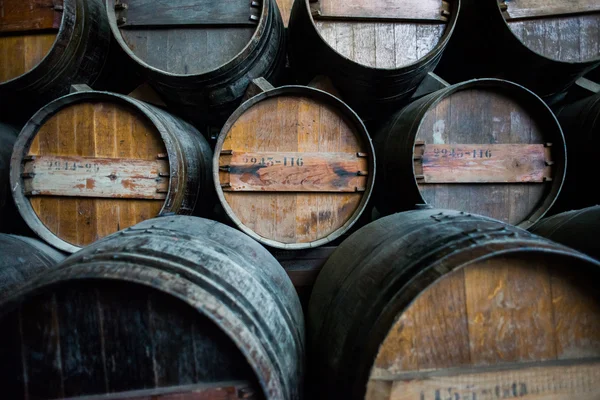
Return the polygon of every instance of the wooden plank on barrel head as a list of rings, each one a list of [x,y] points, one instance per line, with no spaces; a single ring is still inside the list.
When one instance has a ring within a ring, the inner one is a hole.
[[[483,145],[461,144],[452,145],[424,144],[423,160],[415,160],[415,164],[422,164],[423,173],[422,177],[416,177],[422,183],[484,183],[507,182],[543,182],[551,180],[551,170],[546,163],[552,160],[547,160],[545,145],[541,144],[528,145],[524,144],[489,144]]]
[[[318,192],[349,192],[364,191],[366,183],[368,172],[361,169],[361,160],[356,153],[313,153],[291,152],[233,152],[229,166],[230,186],[223,189],[227,191],[278,191],[301,192],[309,191]]]
[[[24,32],[54,29],[55,30],[59,28],[61,19],[62,0],[4,0],[0,2],[0,33],[7,32]]]
[[[393,388],[389,400],[399,400],[478,399],[569,400],[569,399],[588,400],[598,399],[600,395],[600,361],[596,359],[585,362],[559,362],[555,361],[474,368],[458,368],[443,370],[409,372],[385,378],[386,381],[393,381]]]
[[[125,0],[120,4],[127,4],[127,8],[117,11],[117,22],[121,28],[165,26],[226,25],[255,25],[260,17],[256,8],[251,8],[251,1],[227,0],[216,1],[210,0],[187,0],[167,1],[145,0]]]
[[[159,177],[164,171],[168,171],[168,161],[162,160],[149,160],[66,156],[39,156],[25,164],[24,172],[26,190],[26,194],[32,196],[39,195],[54,196],[116,198],[165,199],[168,186],[168,179]]]
[[[242,399],[249,400],[253,400],[257,399],[257,391],[253,390],[249,382],[236,381],[234,382],[219,382],[202,384],[188,385],[139,390],[135,390],[123,392],[70,398],[64,400],[237,400]]]
[[[328,0],[320,0],[320,13],[315,16],[317,18],[327,19],[378,20],[410,20],[433,21],[446,21],[447,19],[442,13],[442,0],[407,0],[403,1],[383,0],[372,0],[368,1],[360,0],[348,0],[344,1]]]
[[[508,15],[507,20],[511,21],[522,19],[537,18],[551,16],[556,16],[600,12],[600,2],[595,0],[513,0],[505,3],[508,6],[506,11]]]

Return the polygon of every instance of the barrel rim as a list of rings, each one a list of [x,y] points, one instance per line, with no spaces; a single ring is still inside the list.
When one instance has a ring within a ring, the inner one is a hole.
[[[115,0],[106,0],[106,10],[110,28],[116,41],[129,58],[141,67],[161,76],[177,78],[206,77],[210,75],[217,74],[229,70],[245,60],[249,55],[259,47],[261,37],[264,35],[268,23],[268,19],[274,16],[273,8],[277,6],[273,4],[273,0],[267,0],[262,3],[261,17],[251,38],[241,51],[226,62],[215,68],[200,73],[186,74],[181,74],[164,71],[149,64],[136,55],[134,51],[128,46],[124,39],[116,22],[116,15],[114,7]]]
[[[514,38],[526,49],[537,56],[549,62],[565,65],[576,66],[592,66],[596,64],[600,63],[600,52],[596,57],[586,61],[577,62],[573,61],[568,61],[558,60],[554,58],[551,58],[532,49],[521,40],[514,32],[511,28],[508,22],[502,13],[502,11],[500,8],[500,2],[496,1],[496,5],[498,13],[497,14],[502,20],[506,28]],[[491,16],[494,18],[497,16]],[[549,18],[553,18],[550,15]]]
[[[292,85],[275,88],[262,92],[248,100],[235,110],[222,128],[216,143],[213,158],[213,179],[218,198],[227,215],[239,229],[261,243],[276,249],[293,250],[307,249],[320,246],[335,240],[349,230],[358,220],[365,210],[373,192],[375,183],[376,171],[376,156],[370,135],[360,117],[343,101],[327,92],[312,87]],[[343,116],[347,117],[357,130],[356,134],[361,138],[370,152],[368,160],[370,171],[365,191],[356,210],[348,220],[338,229],[327,236],[310,242],[302,243],[285,243],[263,237],[244,225],[234,212],[225,197],[220,184],[219,169],[219,159],[225,139],[233,126],[244,113],[259,102],[278,96],[286,96],[307,97],[322,101],[335,107]]]
[[[516,94],[515,99],[523,99],[520,103],[527,103],[527,109],[541,115],[545,114],[548,126],[553,125],[553,132],[544,132],[545,136],[551,137],[554,142],[558,138],[559,144],[553,142],[553,149],[559,146],[563,163],[555,163],[555,167],[560,167],[560,171],[553,176],[559,179],[552,179],[551,189],[539,205],[535,207],[525,220],[516,225],[521,228],[528,229],[543,217],[552,207],[560,194],[566,178],[567,162],[567,150],[563,130],[556,116],[545,102],[539,96],[529,89],[521,85],[511,81],[494,78],[481,78],[458,83],[438,92],[433,101],[429,102],[423,113],[423,117],[443,100],[460,91],[471,89],[478,89],[499,88]],[[414,154],[417,135],[423,124],[424,118],[421,118],[411,134],[413,138],[412,153]],[[421,188],[417,181],[413,162],[411,165],[414,184],[418,191],[422,204],[426,202],[422,195]]]
[[[69,253],[74,253],[84,247],[72,244],[63,239],[53,232],[43,223],[22,191],[22,180],[21,173],[23,160],[37,134],[40,127],[53,116],[65,107],[84,102],[88,100],[103,101],[120,104],[124,104],[140,113],[142,117],[150,121],[160,136],[167,150],[170,172],[168,192],[159,214],[170,212],[172,207],[167,207],[167,203],[177,195],[178,180],[171,177],[180,177],[178,171],[182,169],[181,161],[175,155],[176,144],[169,136],[164,125],[150,110],[144,103],[124,95],[109,92],[95,91],[84,91],[67,95],[54,100],[37,111],[23,127],[15,143],[10,163],[10,177],[11,189],[17,209],[29,227],[41,238],[47,243],[60,250]]]
[[[67,30],[65,22],[67,15],[67,11],[73,14],[76,21],[80,17],[77,13],[76,4],[77,0],[63,0],[63,9],[60,26],[53,44],[44,57],[32,68],[23,74],[0,83],[0,90],[1,90],[8,86],[17,85],[21,82],[27,80],[30,76],[34,75],[34,71],[48,66],[52,64],[54,58],[59,58],[58,50],[59,44],[63,42],[68,43],[73,38],[74,30],[72,29]]]
[[[409,64],[399,67],[389,68],[371,67],[351,59],[345,56],[336,50],[326,41],[317,27],[314,19],[311,13],[310,6],[311,0],[295,0],[302,1],[311,26],[320,39],[322,45],[326,46],[328,50],[334,53],[345,61],[353,65],[370,71],[375,70],[390,72],[395,72],[418,67],[431,61],[445,49],[454,33],[462,6],[462,0],[456,0],[451,2],[452,7],[454,8],[450,20],[446,22],[447,26],[442,37],[433,49],[424,56]]]
[[[168,285],[161,285],[159,280],[153,281],[149,274],[155,268],[148,268],[135,276],[120,273],[116,267],[112,272],[97,264],[87,264],[82,268],[76,264],[63,266],[42,275],[37,279],[18,288],[16,292],[5,298],[0,300],[0,317],[9,312],[21,302],[51,290],[56,287],[69,282],[100,281],[112,281],[139,285],[163,293],[183,302],[194,309],[199,314],[209,319],[217,329],[225,334],[236,346],[251,368],[264,393],[268,394],[275,389],[276,396],[286,392],[278,379],[271,379],[271,388],[264,379],[274,368],[266,350],[260,340],[254,336],[237,315],[228,307],[216,307],[211,311],[201,306],[205,304],[222,304],[217,297],[205,289],[197,286],[192,282],[176,274],[160,271],[160,273],[169,276]],[[76,270],[86,274],[65,277],[69,272]]]

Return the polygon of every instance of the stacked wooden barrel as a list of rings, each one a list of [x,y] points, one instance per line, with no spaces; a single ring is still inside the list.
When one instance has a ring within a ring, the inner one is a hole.
[[[317,75],[325,75],[330,78],[345,100],[362,115],[373,116],[396,106],[412,94],[428,72],[435,68],[450,38],[459,15],[460,1],[414,0],[397,2],[371,1],[300,0],[294,2],[290,22],[291,58],[292,64],[299,78],[307,82]]]
[[[412,103],[394,115],[375,136],[378,159],[377,208],[385,214],[413,209],[417,205],[426,203],[436,207],[462,210],[489,216],[521,227],[529,227],[544,215],[554,203],[562,185],[566,168],[565,144],[560,126],[550,109],[532,92],[513,83],[492,79],[483,79],[458,84],[428,95]]]
[[[245,381],[259,398],[301,400],[303,378],[304,328],[300,305],[291,283],[282,268],[270,254],[247,236],[219,223],[192,217],[174,216],[150,220],[100,241],[71,257],[58,267],[32,280],[0,301],[2,328],[0,346],[3,393],[8,398],[60,398],[138,389],[201,383],[231,386],[232,381]]]
[[[250,81],[261,76],[276,81],[285,61],[285,39],[283,25],[275,0],[235,1],[180,0],[175,2],[128,0],[106,0],[106,6],[112,31],[117,41],[134,62],[142,68],[144,75],[157,91],[179,112],[194,120],[208,120],[222,123],[239,103]]]
[[[12,159],[11,185],[16,204],[24,219],[33,231],[49,243],[63,251],[74,252],[98,239],[163,213],[196,214],[206,213],[212,204],[210,163],[212,152],[203,136],[188,123],[160,109],[128,97],[104,92],[84,91],[60,98],[40,110],[23,129],[16,143]]]
[[[317,279],[309,308],[308,323],[311,361],[309,366],[319,398],[372,399],[424,399],[503,398],[527,398],[527,394],[560,398],[594,398],[599,392],[596,378],[600,367],[596,358],[600,355],[600,299],[596,283],[600,273],[600,262],[575,251],[506,224],[467,213],[441,210],[422,210],[393,215],[379,220],[356,232],[336,250]]]
[[[290,86],[267,90],[244,103],[227,121],[216,144],[213,166],[217,193],[228,215],[239,228],[265,245],[285,249],[300,249],[319,246],[332,241],[350,229],[365,209],[375,181],[375,157],[370,138],[362,122],[354,112],[336,98],[322,91],[305,87]]]

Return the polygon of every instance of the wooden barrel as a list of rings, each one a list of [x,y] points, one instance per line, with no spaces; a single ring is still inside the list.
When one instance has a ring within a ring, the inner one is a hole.
[[[40,241],[30,238],[21,236],[4,234],[0,233],[0,299],[7,298],[15,288],[24,284],[36,276],[53,267],[65,259],[66,256]]]
[[[464,82],[433,93],[414,102],[394,115],[377,134],[374,139],[378,160],[378,170],[376,202],[378,210],[385,214],[413,209],[415,205],[426,203],[438,208],[443,207],[481,214],[523,227],[529,227],[544,215],[560,192],[566,168],[565,145],[561,129],[554,115],[541,99],[527,89],[510,82],[492,79],[484,79]]]
[[[595,150],[600,144],[600,138],[598,134],[600,130],[600,94],[599,94],[563,107],[558,111],[557,115],[565,134],[569,164],[565,180],[565,184],[559,198],[555,209],[563,211],[578,209],[600,204],[600,196],[594,185],[588,185],[584,183],[595,179],[596,161],[596,154]]]
[[[460,0],[445,1],[439,0],[414,0],[391,3],[383,0],[360,1],[310,0],[299,0],[294,3],[290,21],[290,54],[292,66],[300,79],[307,82],[317,75],[329,76],[344,100],[363,117],[370,117],[385,112],[410,96],[427,74],[435,68],[451,36],[459,14]]]
[[[596,398],[600,392],[600,362],[600,297],[597,290],[600,263],[580,253],[501,222],[461,212],[441,210],[419,210],[385,217],[357,231],[335,251],[319,275],[311,298],[307,323],[311,359],[309,369],[318,383],[315,398],[371,399],[376,400],[435,399]]]
[[[6,205],[10,202],[10,193],[9,176],[10,160],[13,148],[18,132],[15,128],[10,125],[4,124],[0,122],[0,222],[4,221],[5,217],[2,213],[2,211]]]
[[[50,244],[65,252],[74,252],[98,239],[163,213],[200,214],[210,211],[214,200],[210,164],[212,153],[206,140],[194,127],[158,108],[125,96],[104,92],[78,92],[61,98],[41,109],[24,127],[15,145],[12,161],[11,182],[14,198],[21,215],[34,232]]]
[[[540,2],[536,0],[515,0],[505,1],[488,0],[475,2],[472,6],[475,10],[463,21],[465,25],[462,37],[464,42],[475,41],[480,49],[474,49],[473,57],[492,57],[480,71],[475,70],[471,76],[496,76],[519,83],[532,90],[549,102],[555,102],[562,99],[567,89],[579,78],[596,66],[600,65],[599,29],[600,17],[600,3],[596,0]],[[467,70],[471,69],[471,62],[461,63],[461,68]],[[477,69],[482,65],[477,63]]]
[[[111,35],[102,0],[4,0],[0,5],[0,55],[0,94],[3,106],[11,106],[18,102],[20,107],[39,107],[52,100],[69,93],[71,84],[93,84],[99,76],[108,55]]]
[[[261,93],[246,102],[234,112],[223,128],[216,144],[213,166],[217,194],[227,214],[240,229],[263,244],[279,249],[301,249],[319,246],[332,241],[350,229],[364,211],[374,184],[375,170],[375,157],[370,138],[362,122],[348,106],[326,92],[302,86],[286,86]]]
[[[140,65],[146,78],[163,96],[166,102],[191,119],[213,121],[222,123],[239,104],[250,81],[261,76],[276,83],[280,71],[285,64],[285,38],[282,20],[275,0],[238,1],[180,0],[174,2],[135,0],[105,0],[111,28],[119,44],[136,63]]]
[[[589,255],[600,261],[600,249],[598,246],[598,238],[600,234],[600,206],[594,206],[579,210],[575,210],[558,214],[542,220],[533,227],[532,226],[531,232],[565,245]]]
[[[170,216],[147,221],[97,242],[67,259],[59,268],[47,273],[23,287],[9,299],[0,303],[1,327],[0,353],[4,395],[11,399],[32,398],[59,398],[158,387],[204,383],[228,385],[229,381],[248,381],[267,399],[300,400],[302,391],[304,354],[304,327],[301,307],[292,285],[284,270],[264,248],[242,233],[213,221],[188,216]]]

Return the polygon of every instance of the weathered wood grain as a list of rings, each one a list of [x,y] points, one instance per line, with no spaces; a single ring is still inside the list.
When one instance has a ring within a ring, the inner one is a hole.
[[[366,2],[363,0],[349,0],[345,1],[325,0],[319,0],[317,3],[320,8],[320,12],[313,16],[318,19],[331,19],[335,18],[344,19],[352,19],[361,20],[365,19],[388,20],[405,20],[410,19],[419,20],[446,21],[447,19],[442,13],[442,0],[408,0],[400,2],[391,0],[373,0]]]
[[[0,4],[0,34],[11,32],[23,32],[45,30],[57,30],[60,25],[62,14],[61,12],[63,0],[3,0]],[[60,9],[55,9],[55,7],[60,7]]]
[[[250,17],[253,16],[258,19],[256,8],[251,8],[250,2],[235,0],[223,0],[219,1],[205,0],[179,0],[175,2],[163,2],[152,0],[125,0],[119,4],[127,4],[126,9],[117,12],[119,28],[147,27],[214,25],[256,25],[255,21]]]
[[[485,400],[489,399],[562,400],[576,399],[591,400],[600,398],[600,385],[596,385],[600,378],[600,363],[591,361],[582,363],[568,363],[546,362],[500,366],[495,368],[472,368],[441,370],[430,372],[407,373],[385,379],[393,381],[393,387],[389,396],[371,397],[370,400],[408,400],[419,399],[423,400],[452,399],[465,400],[478,399]]]
[[[544,144],[535,145],[499,144],[477,145],[460,144],[452,145],[438,145],[424,144],[422,156],[415,149],[415,158],[422,157],[415,161],[415,170],[422,169],[422,176],[417,176],[417,180],[421,183],[520,183],[543,182],[552,179],[551,168],[547,165],[553,162],[546,158],[546,148]]]
[[[356,153],[314,153],[292,152],[261,152],[241,153],[235,152],[231,157],[221,156],[221,163],[220,168],[229,172],[229,182],[220,181],[224,191],[311,192],[351,192],[364,191],[367,183],[368,167],[366,159],[358,157]]]
[[[169,181],[168,177],[169,166],[167,160],[147,160],[116,158],[109,158],[62,156],[39,156],[25,163],[24,171],[26,196],[55,196],[78,197],[109,198],[146,199],[165,200]]]
[[[49,52],[56,40],[56,33],[36,33],[38,34],[22,35],[0,36],[0,83],[5,82],[18,77],[34,69],[39,63]]]
[[[463,212],[429,209],[391,215],[364,227],[339,246],[324,266],[314,287],[308,315],[311,342],[313,377],[323,398],[335,398],[384,400],[393,399],[496,399],[500,398],[567,399],[600,391],[600,328],[600,297],[593,284],[600,273],[600,263],[582,254],[507,224]],[[512,394],[516,382],[517,395]]]
[[[222,131],[216,148],[214,167],[219,169],[217,190],[223,193],[223,201],[229,213],[240,227],[270,246],[301,245],[321,240],[338,231],[354,217],[368,191],[368,184],[372,178],[370,145],[358,126],[345,115],[344,108],[328,98],[316,98],[311,89],[306,88],[306,92],[294,95],[283,90],[274,96],[271,90],[268,97],[250,106],[242,106]],[[273,166],[261,166],[263,157],[266,164],[273,162]],[[302,157],[302,166],[298,166],[297,159]],[[359,177],[358,172],[367,174]],[[293,156],[295,165],[291,166]]]
[[[508,13],[507,21],[512,21],[520,19],[526,19],[543,17],[548,16],[559,16],[573,14],[589,13],[600,12],[600,4],[595,0],[571,0],[567,1],[561,0],[512,0],[505,3],[507,6],[506,12]]]

